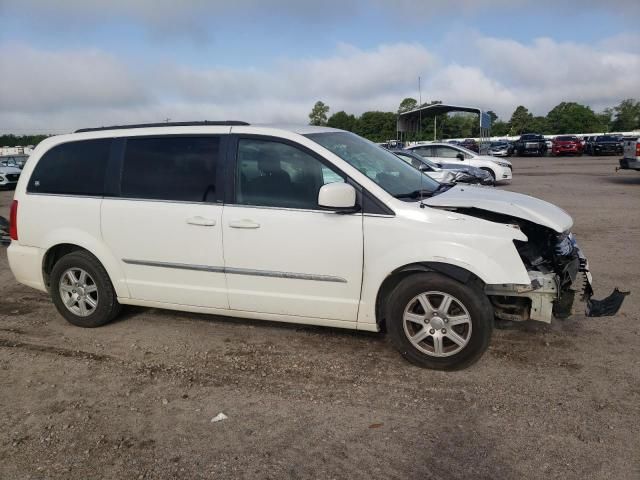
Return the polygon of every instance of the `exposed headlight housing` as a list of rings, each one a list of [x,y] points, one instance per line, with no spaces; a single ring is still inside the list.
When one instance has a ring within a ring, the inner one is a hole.
[[[510,165],[509,163],[497,161],[498,162],[494,162],[503,167],[504,167],[508,168]]]

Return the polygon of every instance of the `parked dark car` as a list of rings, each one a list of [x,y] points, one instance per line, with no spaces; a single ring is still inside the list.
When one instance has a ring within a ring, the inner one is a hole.
[[[522,134],[519,139],[515,143],[515,150],[519,156],[532,155],[538,156],[545,155],[547,151],[547,147],[546,140],[542,134],[527,133],[529,134]]]
[[[605,155],[622,154],[623,148],[618,137],[613,136],[609,135],[601,135],[596,137],[590,144],[589,153],[593,156],[601,155]]]
[[[562,136],[558,136],[553,139],[552,146],[551,154],[554,156],[571,154],[572,155],[582,155],[583,149],[582,143],[577,136],[567,135]]]
[[[479,153],[479,146],[477,142],[473,139],[464,139],[459,145],[463,147],[473,151],[477,153]]]
[[[494,185],[494,180],[490,173],[482,169],[470,166],[457,164],[450,164],[438,162],[424,157],[410,150],[404,150],[392,149],[391,151],[396,155],[410,159],[410,163],[415,167],[424,170],[435,168],[451,171],[455,174],[455,183],[462,183],[486,185]]]

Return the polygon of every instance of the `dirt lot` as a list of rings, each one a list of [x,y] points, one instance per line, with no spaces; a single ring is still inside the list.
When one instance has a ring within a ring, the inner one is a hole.
[[[123,319],[94,331],[69,326],[57,313],[46,295],[15,283],[7,265],[5,248],[0,249],[0,478],[120,478],[394,478],[447,479],[451,478],[640,479],[640,201],[640,173],[613,171],[616,158],[574,158],[514,159],[515,179],[508,189],[535,195],[560,205],[575,217],[574,231],[591,261],[597,297],[608,295],[615,285],[633,291],[618,317],[587,319],[581,313],[566,321],[496,331],[489,351],[477,365],[463,372],[442,373],[418,369],[405,362],[380,335],[142,309],[129,309]],[[12,192],[0,192],[0,215],[7,216]],[[230,418],[216,424],[210,420],[222,411]]]

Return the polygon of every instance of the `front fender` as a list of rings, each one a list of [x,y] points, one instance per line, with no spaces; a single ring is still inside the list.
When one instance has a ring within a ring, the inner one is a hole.
[[[378,292],[385,279],[395,271],[406,265],[431,262],[452,265],[470,272],[487,284],[513,284],[530,285],[530,278],[512,240],[523,235],[515,230],[511,236],[507,227],[462,220],[443,222],[441,217],[446,212],[436,212],[434,222],[413,222],[402,219],[375,217],[365,217],[364,226],[365,237],[364,270],[361,301],[358,319],[359,323],[368,324],[376,322],[376,300]]]

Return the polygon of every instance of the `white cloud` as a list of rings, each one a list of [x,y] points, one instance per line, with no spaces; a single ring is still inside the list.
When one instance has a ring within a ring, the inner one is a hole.
[[[45,51],[18,45],[0,45],[0,56],[10,59],[12,68],[4,73],[0,88],[0,129],[18,131],[49,129],[58,132],[86,126],[159,121],[167,117],[174,120],[235,119],[257,122],[279,122],[306,123],[308,113],[316,100],[323,100],[335,111],[342,110],[357,114],[367,110],[395,110],[403,97],[417,95],[417,77],[422,76],[424,101],[436,99],[456,104],[470,104],[495,111],[506,119],[517,105],[523,104],[537,114],[544,114],[560,101],[577,101],[601,109],[628,97],[637,97],[640,80],[640,51],[615,48],[624,38],[613,38],[592,46],[541,39],[525,44],[503,39],[470,36],[469,47],[480,53],[471,64],[454,63],[438,57],[422,45],[401,43],[364,50],[340,44],[334,53],[325,57],[280,60],[265,68],[242,69],[186,66],[172,63],[128,65],[103,52],[92,50]]]

